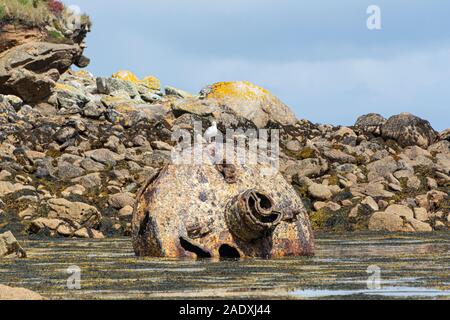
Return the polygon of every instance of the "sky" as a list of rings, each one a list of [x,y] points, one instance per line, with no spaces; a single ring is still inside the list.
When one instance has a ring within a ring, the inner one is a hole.
[[[155,75],[165,84],[197,94],[206,85],[221,81],[247,80],[267,89],[293,109],[298,118],[320,123],[353,125],[358,116],[371,112],[379,113],[386,117],[403,112],[409,112],[428,120],[438,132],[450,126],[450,1],[434,0],[324,0],[316,1],[282,0],[145,0],[64,0],[66,5],[76,5],[91,16],[93,27],[86,40],[88,47],[84,53],[92,60],[88,70],[97,76],[109,76],[118,70],[130,70],[140,77]],[[371,5],[378,5],[381,13],[381,30],[368,30],[366,22],[369,17],[366,9]]]

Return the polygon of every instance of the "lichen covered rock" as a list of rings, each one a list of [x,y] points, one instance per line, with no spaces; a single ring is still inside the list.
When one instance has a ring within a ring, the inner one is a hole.
[[[204,98],[217,100],[231,109],[239,115],[252,122],[256,127],[261,128],[265,127],[269,121],[285,125],[293,125],[297,120],[293,112],[284,104],[267,90],[262,88],[247,81],[237,81],[233,82],[222,82],[216,83],[205,88],[200,93]]]
[[[375,135],[380,135],[382,126],[386,121],[386,119],[382,116],[378,114],[374,113],[370,113],[359,117],[358,118],[355,124],[355,127],[360,130],[364,133],[367,133]]]
[[[414,146],[419,146],[423,148],[426,148],[436,140],[437,134],[431,126],[429,122],[409,113],[401,113],[390,118],[382,125],[381,130],[383,138],[396,140],[401,147]]]
[[[145,77],[141,80],[133,73],[129,71],[124,70],[120,70],[112,75],[111,77],[117,79],[119,79],[131,82],[137,85],[142,85],[146,87],[147,89],[159,91],[161,87],[160,80],[154,76],[147,76]]]

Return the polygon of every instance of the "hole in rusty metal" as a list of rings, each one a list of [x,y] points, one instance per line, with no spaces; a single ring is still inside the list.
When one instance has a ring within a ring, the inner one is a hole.
[[[279,214],[276,212],[268,214],[272,209],[273,205],[271,200],[266,196],[260,193],[256,192],[255,191],[254,196],[249,197],[248,201],[248,205],[253,214],[260,222],[265,223],[273,223],[279,218]],[[258,209],[261,209],[268,212],[262,212]]]
[[[272,204],[269,198],[266,196],[262,194],[257,192],[256,195],[259,199],[260,207],[263,209],[267,210],[272,209]]]
[[[219,256],[222,258],[229,258],[236,259],[240,258],[240,255],[237,249],[227,244],[224,244],[220,246],[219,251]]]
[[[211,254],[210,253],[195,245],[190,242],[182,237],[179,238],[180,244],[184,250],[191,252],[196,254],[198,258],[211,258]]]

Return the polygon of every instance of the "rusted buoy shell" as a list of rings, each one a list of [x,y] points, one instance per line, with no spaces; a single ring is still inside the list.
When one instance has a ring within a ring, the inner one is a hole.
[[[225,175],[216,165],[208,164],[169,164],[143,186],[137,197],[133,214],[132,228],[134,251],[139,256],[168,257],[217,257],[272,257],[312,255],[314,251],[314,241],[308,216],[300,199],[290,184],[277,172],[269,176],[265,174],[268,165],[262,164],[251,165],[234,163],[233,179]]]

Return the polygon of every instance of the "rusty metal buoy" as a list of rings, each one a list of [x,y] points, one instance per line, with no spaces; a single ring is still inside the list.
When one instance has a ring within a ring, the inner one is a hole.
[[[278,172],[268,176],[263,173],[268,165],[259,163],[252,165],[240,163],[234,158],[232,164],[216,165],[208,163],[196,164],[169,164],[143,186],[137,197],[134,209],[132,226],[134,251],[139,256],[168,257],[212,257],[216,258],[231,257],[258,257],[273,258],[277,257],[311,255],[314,250],[314,241],[308,217],[300,198],[292,187]]]

